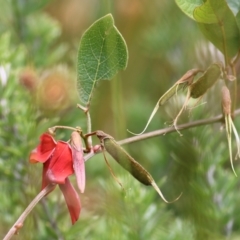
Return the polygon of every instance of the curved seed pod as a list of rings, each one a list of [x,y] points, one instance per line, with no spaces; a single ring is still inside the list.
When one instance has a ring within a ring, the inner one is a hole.
[[[155,190],[156,190],[163,200],[167,203],[169,203],[164,197],[161,191],[158,187],[150,173],[136,161],[113,139],[114,138],[109,135],[108,135],[101,131],[97,131],[96,134],[98,138],[99,138],[107,152],[125,169],[135,178],[140,182],[144,184],[145,185],[152,185]],[[181,195],[179,197],[174,200],[175,201],[179,199]]]
[[[194,77],[200,72],[202,72],[202,70],[198,69],[191,69],[184,74],[170,89],[161,96],[153,110],[145,127],[141,133],[136,134],[130,131],[127,131],[134,135],[139,135],[143,134],[146,130],[151,121],[156,113],[159,107],[161,106],[176,94],[178,90],[179,90],[191,85]]]
[[[71,146],[73,161],[73,166],[77,181],[78,187],[81,193],[83,193],[85,189],[85,172],[84,155],[82,147],[82,141],[80,136],[78,132],[77,131],[73,131],[71,135]]]
[[[219,78],[222,71],[221,70],[221,66],[219,63],[215,63],[211,65],[197,81],[190,85],[190,96],[193,98],[198,98],[205,94],[208,89],[214,85],[214,84],[218,79]]]

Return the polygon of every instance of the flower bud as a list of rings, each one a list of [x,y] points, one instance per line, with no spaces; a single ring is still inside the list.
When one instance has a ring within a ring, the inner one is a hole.
[[[223,113],[226,115],[230,115],[231,113],[231,98],[230,93],[227,87],[225,86],[223,86],[222,89],[222,101]]]
[[[29,68],[24,69],[20,74],[19,79],[20,84],[23,85],[26,89],[30,91],[30,92],[36,89],[38,82],[38,77],[36,73],[33,69]]]

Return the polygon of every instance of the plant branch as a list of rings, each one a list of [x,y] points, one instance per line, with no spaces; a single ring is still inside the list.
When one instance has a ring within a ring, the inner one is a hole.
[[[162,129],[161,129],[147,133],[145,133],[139,136],[137,136],[131,137],[117,142],[121,145],[130,143],[154,137],[167,134],[169,133],[176,132],[176,130],[174,126],[166,128]],[[199,126],[204,125],[206,125],[222,121],[223,120],[224,122],[224,118],[222,114],[212,118],[194,121],[189,123],[182,124],[177,126],[178,130],[183,130]],[[235,113],[236,115],[240,114],[240,109],[237,109]]]
[[[121,145],[127,144],[143,140],[150,138],[156,137],[157,136],[164,135],[169,133],[176,132],[176,130],[174,126],[166,128],[162,129],[161,129],[140,135],[117,141],[118,144]],[[214,123],[223,121],[224,123],[224,117],[221,113],[220,115],[208,119],[204,119],[195,121],[192,122],[179,125],[178,126],[178,130],[183,130],[200,126],[205,125],[212,124]],[[102,152],[102,150],[100,150],[96,152],[92,152],[84,156],[85,162],[87,161],[97,154]],[[240,109],[238,109],[234,112],[235,116],[240,115]]]
[[[38,194],[28,206],[18,219],[14,224],[6,235],[3,240],[9,240],[22,226],[25,219],[40,200],[47,194],[52,191],[55,186],[56,185],[50,184],[49,184]],[[176,131],[175,127],[172,126],[167,128],[161,129],[140,135],[141,136],[136,136],[132,137],[119,141],[118,140],[118,144],[122,145],[139,141],[158,136],[168,134],[166,133],[171,133]],[[224,119],[223,114],[207,119],[198,120],[193,122],[178,125],[178,130],[183,130],[187,129],[204,125],[212,124],[214,123],[223,121]],[[89,160],[91,158],[95,155],[101,152],[101,151],[96,152],[98,153],[91,152],[84,157],[85,161]],[[234,112],[235,116],[240,115],[240,109],[238,109]]]
[[[86,115],[87,121],[87,133],[91,133],[92,130],[90,129],[92,129],[91,124],[91,116],[89,110],[89,106],[85,107],[84,107],[79,104],[77,104],[77,108],[81,109]],[[91,149],[92,145],[92,138],[93,137],[89,136],[86,143],[86,147],[87,149]]]
[[[23,223],[25,219],[36,205],[43,197],[54,189],[56,185],[54,184],[49,184],[36,196],[24,211],[18,219],[13,225],[6,235],[3,240],[7,240],[11,239],[12,236],[17,233],[19,229],[23,226]]]

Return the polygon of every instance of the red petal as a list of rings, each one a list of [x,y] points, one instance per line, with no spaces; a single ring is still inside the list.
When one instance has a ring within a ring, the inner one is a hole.
[[[65,179],[74,172],[73,168],[72,153],[71,149],[68,143],[60,141],[58,141],[55,150],[52,157],[51,156],[50,162],[46,171],[46,177],[50,183],[64,184],[65,183]]]
[[[51,156],[56,146],[56,142],[52,136],[46,133],[45,133],[41,135],[40,139],[40,143],[37,147],[37,148],[32,151],[30,155],[29,160],[32,163],[41,162],[43,163],[47,161]]]
[[[77,181],[78,187],[81,193],[83,193],[85,189],[85,171],[84,156],[83,152],[82,147],[81,137],[80,137],[78,132],[73,132],[71,136],[72,153],[73,159],[73,166]]]
[[[59,184],[59,186],[63,194],[68,207],[69,212],[71,217],[72,223],[73,224],[78,220],[80,213],[81,209],[81,205],[79,197],[76,191],[70,182],[68,178],[66,178],[65,184]]]
[[[50,160],[46,162],[43,164],[42,180],[42,185],[41,189],[45,188],[49,183],[49,181],[46,175],[47,172],[49,167],[50,161]]]

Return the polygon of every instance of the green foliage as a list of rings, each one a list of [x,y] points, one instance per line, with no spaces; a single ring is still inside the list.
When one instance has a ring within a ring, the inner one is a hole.
[[[125,42],[123,38],[117,29],[114,25],[114,21],[112,15],[108,14],[97,21],[86,31],[82,37],[78,53],[78,89],[81,100],[86,104],[89,104],[92,96],[92,93],[97,81],[102,80],[108,80],[114,77],[114,76],[120,69],[125,69],[127,65],[128,55],[127,47]]]
[[[194,83],[190,85],[190,96],[193,98],[198,98],[204,95],[208,89],[212,87],[216,82],[219,78],[222,72],[222,66],[219,64],[215,64],[217,63],[210,65],[208,69],[203,73],[203,75],[198,78],[197,79]]]
[[[202,4],[203,4],[203,0],[175,0],[175,1],[181,10],[188,16],[194,20],[195,19],[193,15],[194,10]]]
[[[59,108],[64,104],[54,102],[46,104],[46,93],[41,86],[54,80],[48,76],[54,73],[55,79],[70,83],[73,76],[77,75],[79,86],[84,88],[84,93],[80,97],[86,105],[91,102],[92,125],[94,129],[101,129],[115,137],[117,132],[125,132],[126,128],[137,130],[141,129],[154,105],[161,95],[174,85],[167,97],[168,103],[160,107],[149,129],[154,130],[162,128],[177,115],[186,98],[185,84],[181,84],[182,92],[173,84],[189,69],[197,68],[206,69],[213,64],[211,52],[205,51],[208,45],[201,37],[198,26],[204,29],[206,37],[228,58],[233,57],[239,49],[239,36],[240,16],[240,5],[238,0],[219,1],[175,0],[184,13],[195,21],[191,21],[183,15],[174,2],[168,0],[154,1],[150,4],[143,1],[136,1],[134,6],[129,1],[124,8],[115,1],[111,3],[113,16],[109,14],[101,18],[96,6],[88,1],[86,9],[79,3],[85,11],[84,19],[91,15],[92,19],[79,29],[77,36],[68,41],[64,40],[69,31],[48,13],[49,9],[42,9],[49,2],[34,3],[29,0],[8,1],[0,0],[0,164],[0,188],[1,192],[0,211],[1,218],[0,235],[3,238],[7,231],[40,190],[42,170],[40,165],[29,165],[28,158],[30,151],[37,145],[39,135],[54,125],[80,126],[86,132],[86,120],[84,114],[76,107],[76,84],[64,85],[71,94],[69,103],[65,109]],[[240,223],[238,198],[239,178],[234,177],[229,159],[228,144],[225,131],[220,131],[222,124],[217,123],[212,125],[200,126],[183,131],[182,138],[176,133],[147,139],[123,147],[148,170],[161,188],[167,199],[173,199],[182,191],[181,199],[172,204],[165,204],[153,189],[142,185],[133,178],[108,156],[113,172],[125,188],[124,192],[111,176],[101,155],[95,156],[86,162],[87,185],[85,193],[81,194],[82,210],[79,221],[72,227],[63,197],[58,188],[44,198],[28,217],[19,233],[18,239],[152,239],[174,240],[231,239],[238,239],[240,235]],[[178,122],[190,122],[204,118],[208,118],[221,113],[221,100],[219,93],[222,86],[227,83],[234,104],[234,83],[227,80],[227,74],[234,74],[234,71],[228,71],[230,61],[224,61],[222,75],[223,81],[217,81],[212,88],[205,92],[203,98],[208,103],[193,108],[190,115],[185,110]],[[32,90],[27,84],[23,84],[20,72],[29,66],[36,76],[36,86]],[[92,93],[99,80],[112,79],[119,70],[126,68],[128,57],[128,52],[122,34],[126,40],[131,55],[126,71],[119,73],[117,78],[110,82],[102,81],[92,100]],[[94,23],[83,35],[80,45],[77,66],[71,59],[76,59],[79,36],[93,21]],[[69,140],[70,132],[62,130],[56,134],[57,139]],[[60,87],[59,81],[48,94],[53,98]],[[234,165],[236,173],[240,172],[239,162],[235,161]],[[57,12],[62,1],[57,1],[53,7]],[[83,65],[89,62],[88,73],[84,72]],[[226,17],[220,13],[219,6],[224,9]],[[224,23],[220,32],[219,17]],[[205,22],[200,24],[196,23],[195,14],[199,20]],[[232,150],[236,153],[236,145],[233,141]],[[206,16],[206,4],[209,4],[207,9],[211,16]],[[239,121],[235,121],[236,129],[240,128]],[[97,139],[93,137],[93,143],[100,144]],[[105,36],[106,28],[110,30],[109,35]],[[101,12],[105,5],[101,2]],[[112,124],[116,118],[118,124]],[[235,107],[239,107],[238,100]],[[218,59],[213,62],[223,61]]]
[[[227,58],[233,57],[237,53],[240,46],[240,29],[237,23],[238,21],[229,7],[225,0],[208,0],[199,5],[199,1],[177,1],[179,6],[185,13],[196,21],[197,21],[200,29],[208,40],[212,42],[225,56]],[[235,2],[231,2],[231,7],[235,10],[238,8]]]

